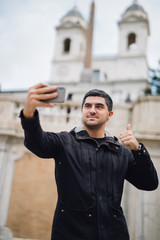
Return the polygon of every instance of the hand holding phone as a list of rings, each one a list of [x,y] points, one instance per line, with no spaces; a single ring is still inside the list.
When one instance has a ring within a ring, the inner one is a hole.
[[[27,118],[32,118],[37,107],[53,107],[53,104],[56,103],[60,103],[64,102],[65,98],[65,88],[63,87],[47,86],[49,85],[44,83],[40,83],[30,88],[28,92],[27,97],[25,101],[23,112],[24,117]]]
[[[56,92],[58,93],[58,96],[56,98],[52,98],[44,100],[42,101],[49,103],[63,103],[65,100],[65,95],[66,91],[65,87],[57,87],[57,90],[52,92],[47,92],[47,94],[53,93]]]

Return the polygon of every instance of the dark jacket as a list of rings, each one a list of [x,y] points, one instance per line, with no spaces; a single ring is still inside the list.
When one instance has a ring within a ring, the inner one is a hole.
[[[38,113],[34,119],[24,119],[21,112],[21,119],[25,134],[25,146],[39,157],[46,158],[55,158],[55,175],[58,193],[58,200],[55,212],[52,231],[52,240],[128,240],[129,236],[126,223],[121,206],[120,207],[124,181],[126,179],[136,187],[143,190],[153,190],[157,188],[158,184],[157,174],[146,148],[142,145],[142,149],[138,151],[131,151],[119,143],[115,137],[106,137],[103,142],[99,145],[97,141],[89,136],[85,130],[80,130],[74,129],[70,132],[61,132],[59,133],[45,132],[40,127]]]

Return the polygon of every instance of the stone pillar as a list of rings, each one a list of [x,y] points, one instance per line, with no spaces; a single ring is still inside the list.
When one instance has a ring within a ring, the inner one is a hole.
[[[0,227],[0,240],[13,240],[13,236],[12,233],[8,228],[4,227]]]
[[[141,97],[134,102],[132,113],[132,125],[135,135],[139,142],[142,142],[147,148],[150,154],[151,158],[159,176],[160,170],[160,120],[159,122],[160,116],[160,96],[151,96],[149,95]],[[137,205],[135,210],[133,210],[137,212],[135,222],[136,227],[135,232],[135,236],[134,240],[151,240],[149,239],[159,240],[160,232],[160,209],[159,205],[160,199],[160,192],[158,188],[154,191],[140,191],[137,196]]]
[[[9,161],[8,156],[7,150],[7,146],[6,141],[7,143],[7,138],[8,137],[4,136],[0,138],[0,240],[8,240],[12,239],[12,235],[11,231],[7,228],[5,227],[7,218],[9,202],[11,189],[12,180],[13,172],[13,161]]]
[[[18,140],[14,138],[0,135],[0,140],[0,240],[9,240],[13,239],[11,231],[7,228],[5,227],[6,225],[8,213],[9,204],[11,191],[12,186],[12,182],[14,171],[14,166],[15,160],[22,156],[23,156],[23,147],[18,144]]]

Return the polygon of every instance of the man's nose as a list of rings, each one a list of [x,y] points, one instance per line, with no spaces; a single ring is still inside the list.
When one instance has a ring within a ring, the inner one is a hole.
[[[93,105],[90,109],[90,113],[93,114],[97,113],[96,112],[96,110],[94,106]]]

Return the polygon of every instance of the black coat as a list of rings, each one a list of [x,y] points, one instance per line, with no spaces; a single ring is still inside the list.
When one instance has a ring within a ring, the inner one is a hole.
[[[120,207],[124,181],[126,179],[136,187],[143,190],[153,190],[157,188],[158,184],[157,174],[146,148],[142,145],[142,149],[138,151],[131,151],[119,143],[115,137],[106,137],[100,145],[95,139],[90,137],[85,130],[78,131],[75,129],[70,132],[63,132],[59,133],[45,132],[40,127],[38,115],[32,119],[24,119],[21,112],[22,125],[25,132],[25,146],[39,157],[46,158],[55,158],[55,175],[58,193],[58,200],[55,212],[52,231],[52,240],[128,240],[129,236],[125,219],[121,205]]]

